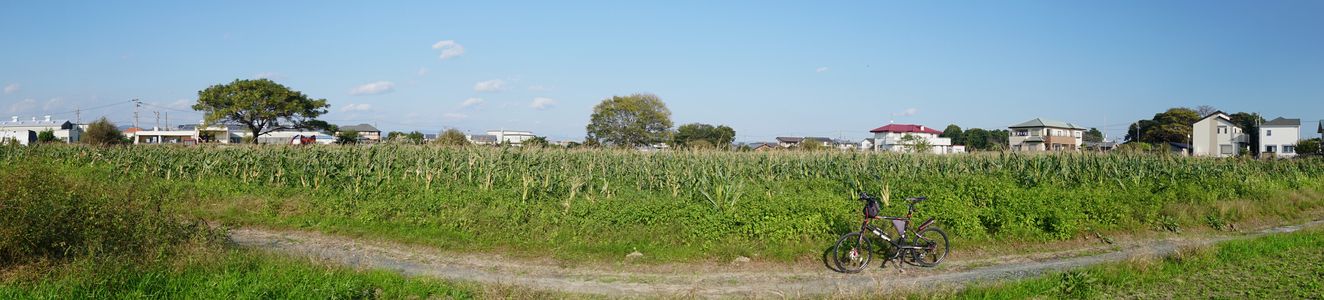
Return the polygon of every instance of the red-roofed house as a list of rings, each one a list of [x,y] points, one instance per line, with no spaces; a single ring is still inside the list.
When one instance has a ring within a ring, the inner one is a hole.
[[[909,124],[890,124],[869,131],[874,134],[873,151],[910,152],[908,144],[902,140],[905,136],[909,135],[925,139],[931,147],[931,152],[937,154],[959,153],[958,149],[954,148],[949,138],[938,137],[943,131],[921,125]]]

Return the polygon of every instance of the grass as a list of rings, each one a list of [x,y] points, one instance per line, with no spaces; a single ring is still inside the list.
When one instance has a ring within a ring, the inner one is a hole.
[[[558,296],[500,286],[460,284],[422,278],[409,278],[393,272],[346,269],[319,261],[296,259],[234,248],[226,244],[222,233],[161,203],[189,197],[171,185],[138,180],[88,180],[87,175],[99,173],[82,168],[64,167],[40,160],[24,162],[0,162],[0,221],[0,299],[128,299],[149,298],[220,299],[278,299],[541,298]]]
[[[1315,299],[1324,298],[1324,251],[1324,230],[1307,230],[1292,233],[1278,234],[1245,240],[1227,241],[1211,247],[1180,249],[1177,254],[1157,259],[1148,259],[1101,265],[1073,271],[1048,274],[1020,281],[979,285],[948,294],[915,294],[906,298],[967,299],[1015,299],[1036,298],[1115,299],[1119,298],[1170,299],[1210,298]]]
[[[838,235],[851,230],[858,223],[860,202],[853,200],[856,191],[888,191],[893,199],[926,194],[931,200],[922,204],[916,218],[936,217],[958,250],[1001,244],[1036,244],[1073,239],[1098,232],[1121,235],[1166,230],[1231,230],[1233,225],[1295,219],[1324,206],[1324,164],[1319,160],[1264,161],[1137,155],[1040,155],[994,154],[949,156],[835,153],[632,152],[626,151],[371,146],[367,147],[144,147],[98,148],[74,146],[0,147],[0,162],[42,158],[88,180],[142,180],[177,197],[160,203],[187,215],[232,225],[304,229],[427,245],[449,251],[500,251],[513,256],[552,257],[571,262],[616,262],[635,249],[646,254],[643,263],[727,261],[737,256],[785,262],[814,257]],[[893,201],[884,214],[901,214],[905,207]]]

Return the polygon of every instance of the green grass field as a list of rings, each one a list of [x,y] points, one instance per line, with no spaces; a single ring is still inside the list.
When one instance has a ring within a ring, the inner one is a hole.
[[[361,271],[332,266],[322,262],[296,259],[233,248],[225,243],[220,232],[162,204],[174,198],[177,191],[162,188],[147,181],[117,180],[95,181],[68,167],[57,167],[45,162],[0,162],[0,210],[0,299],[129,299],[152,298],[213,299],[323,299],[486,298],[497,297],[539,298],[549,296],[510,288],[451,283],[423,278],[408,278],[389,271]]]
[[[452,251],[486,251],[500,248],[515,256],[554,257],[568,261],[616,261],[635,249],[647,254],[644,263],[726,260],[739,255],[782,262],[814,256],[858,222],[861,204],[853,198],[859,189],[896,198],[925,195],[932,199],[920,205],[919,218],[933,217],[953,236],[955,249],[992,244],[1049,242],[1098,232],[1123,234],[1161,230],[1224,229],[1233,223],[1295,219],[1324,205],[1324,164],[1319,160],[1266,161],[1117,154],[1028,155],[990,154],[947,156],[818,152],[744,153],[715,151],[646,153],[627,151],[372,146],[368,147],[128,147],[45,146],[0,148],[0,162],[40,160],[85,181],[131,181],[169,196],[158,204],[190,216],[234,225],[304,229],[429,245]],[[905,207],[894,200],[884,213],[900,214]]]
[[[1016,282],[981,285],[950,294],[915,294],[907,298],[970,299],[1083,298],[1096,299],[1138,298],[1143,299],[1233,299],[1240,298],[1263,299],[1324,299],[1324,231],[1308,230],[1299,232],[1273,235],[1247,240],[1229,241],[1207,248],[1184,249],[1177,254],[1165,258],[1104,265],[1063,273],[1056,273]]]

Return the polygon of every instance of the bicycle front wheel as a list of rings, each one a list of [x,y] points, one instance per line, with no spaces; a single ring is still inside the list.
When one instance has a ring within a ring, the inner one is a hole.
[[[914,263],[924,267],[932,267],[936,266],[944,260],[949,251],[949,245],[946,233],[935,227],[929,227],[915,235],[912,245],[920,247],[912,251]]]
[[[860,232],[854,232],[843,235],[837,242],[833,249],[833,257],[839,271],[846,273],[857,273],[866,268],[873,254],[866,237],[862,236]]]

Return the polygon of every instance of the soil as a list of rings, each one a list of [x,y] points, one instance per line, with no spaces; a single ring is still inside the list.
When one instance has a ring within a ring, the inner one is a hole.
[[[1170,255],[1185,247],[1197,247],[1228,240],[1244,239],[1324,225],[1324,219],[1297,225],[1275,227],[1248,233],[1176,237],[1154,240],[1142,240],[1050,253],[1005,256],[967,260],[951,257],[938,268],[923,268],[907,265],[897,268],[896,264],[888,262],[880,268],[877,256],[870,268],[856,274],[846,274],[834,271],[827,262],[815,268],[791,268],[759,263],[706,263],[652,267],[632,264],[624,258],[620,264],[592,266],[562,266],[553,261],[536,261],[475,253],[449,253],[429,248],[386,242],[361,240],[312,232],[253,228],[232,229],[228,232],[232,241],[243,247],[324,260],[357,268],[393,270],[407,275],[436,277],[448,280],[514,286],[549,291],[617,297],[752,297],[852,296],[915,290],[956,287],[975,282],[1014,279],[1098,264]]]

